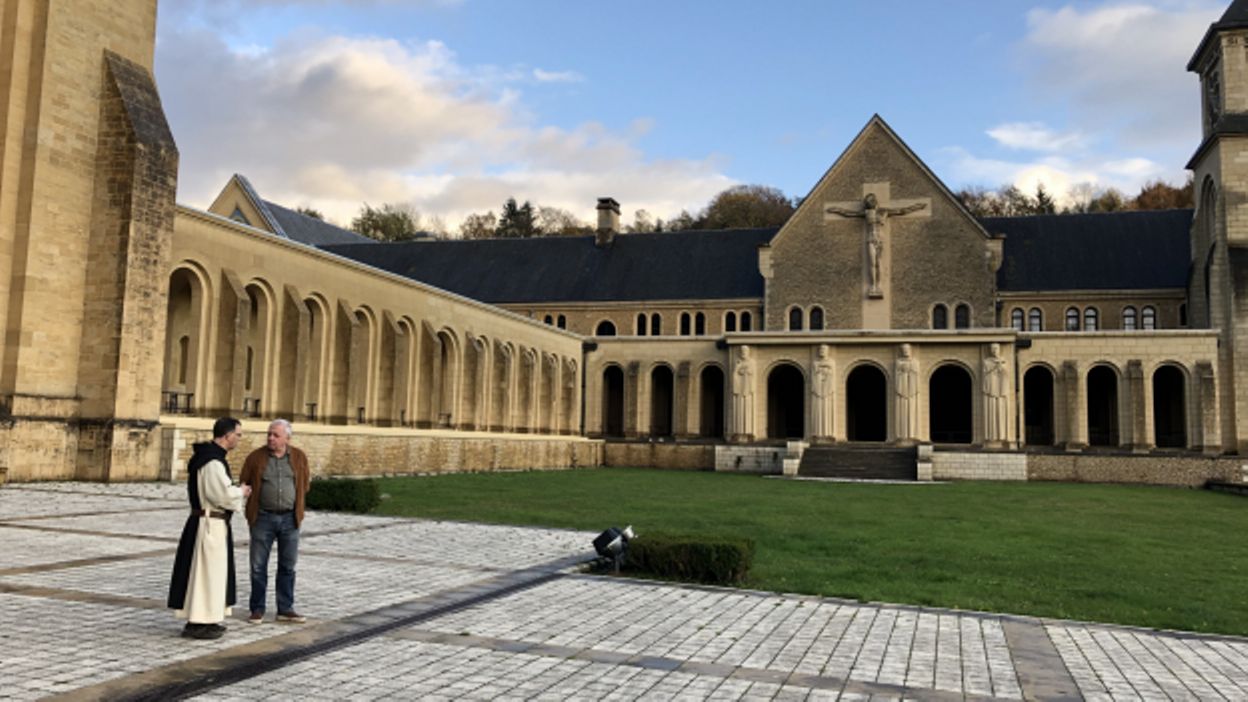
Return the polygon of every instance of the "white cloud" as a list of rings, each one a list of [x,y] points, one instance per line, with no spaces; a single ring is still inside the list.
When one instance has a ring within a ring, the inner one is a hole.
[[[1148,181],[1160,179],[1177,184],[1182,183],[1183,175],[1178,167],[1168,168],[1145,158],[1106,159],[1091,155],[1080,158],[1049,156],[1034,160],[1008,160],[977,157],[963,148],[944,149],[938,156],[946,163],[942,171],[952,183],[977,184],[992,188],[1007,184],[1013,184],[1028,193],[1034,193],[1040,183],[1062,205],[1067,204],[1069,192],[1074,185],[1089,184],[1097,188],[1114,188],[1128,195],[1134,195]]]
[[[157,72],[163,98],[181,153],[179,199],[194,206],[206,206],[234,172],[246,174],[264,197],[289,206],[312,205],[342,224],[358,212],[361,203],[409,203],[425,214],[442,216],[452,227],[469,212],[497,209],[507,197],[566,208],[591,222],[597,197],[613,195],[628,212],[644,208],[660,218],[703,205],[714,194],[733,183],[714,156],[656,162],[641,151],[636,141],[655,126],[650,119],[639,118],[619,132],[592,122],[569,128],[541,124],[526,108],[522,94],[504,86],[496,69],[462,66],[449,48],[437,42],[416,43],[302,33],[281,38],[271,47],[231,48],[212,31],[184,29],[167,31],[158,47]]]
[[[1085,142],[1083,135],[1076,133],[1056,133],[1040,122],[1014,122],[999,125],[988,130],[987,134],[1003,146],[1013,149],[1052,152],[1067,150],[1083,146]]]
[[[584,80],[583,76],[574,71],[547,71],[536,67],[533,71],[534,80],[544,83],[569,83],[580,82]]]

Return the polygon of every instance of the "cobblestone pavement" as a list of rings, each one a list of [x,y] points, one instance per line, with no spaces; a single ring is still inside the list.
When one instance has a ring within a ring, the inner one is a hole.
[[[590,533],[309,512],[299,553],[298,608],[310,618],[307,625],[247,625],[238,607],[224,639],[206,642],[180,639],[180,623],[163,607],[176,539],[185,518],[183,487],[165,484],[112,485],[57,483],[0,486],[0,699],[117,699],[148,696],[238,700],[261,699],[595,699],[855,700],[1078,699],[1101,700],[1248,699],[1248,640],[1001,615],[858,603],[748,591],[671,585],[583,575],[575,565],[591,557]],[[247,598],[246,548],[236,548],[240,603]],[[245,542],[244,521],[237,519],[237,543]]]

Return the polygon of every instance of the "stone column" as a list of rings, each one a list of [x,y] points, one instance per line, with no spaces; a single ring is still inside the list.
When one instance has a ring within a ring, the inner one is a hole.
[[[673,436],[678,439],[688,439],[696,437],[696,432],[690,432],[690,409],[693,404],[691,400],[692,390],[690,373],[692,365],[687,360],[678,364],[674,380],[673,425]]]
[[[1077,362],[1073,361],[1064,361],[1061,367],[1061,373],[1067,421],[1067,435],[1065,446],[1068,451],[1082,451],[1088,444],[1085,393],[1084,381]]]
[[[1127,363],[1127,379],[1128,387],[1126,407],[1129,419],[1126,424],[1131,436],[1122,437],[1124,444],[1129,446],[1134,453],[1146,453],[1154,447],[1153,426],[1149,419],[1151,415],[1151,389],[1146,381],[1141,360],[1133,359]]]
[[[1198,415],[1197,429],[1199,433],[1197,437],[1193,437],[1192,446],[1198,446],[1203,453],[1213,455],[1221,454],[1221,443],[1218,389],[1213,364],[1209,361],[1199,361],[1195,371]]]
[[[628,363],[626,367],[624,387],[624,434],[626,438],[637,438],[640,434],[639,430],[640,410],[640,390],[639,386],[640,364],[637,360]]]

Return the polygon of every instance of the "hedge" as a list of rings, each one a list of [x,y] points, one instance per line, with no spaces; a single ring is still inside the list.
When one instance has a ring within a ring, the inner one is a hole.
[[[368,479],[317,479],[312,481],[305,500],[308,509],[364,513],[369,512],[379,505],[382,498],[379,481]]]
[[[627,555],[622,566],[624,570],[639,574],[650,574],[658,577],[698,583],[730,585],[740,583],[749,571],[754,553],[754,541],[744,538],[712,537],[673,534],[656,532],[640,535],[629,542]]]

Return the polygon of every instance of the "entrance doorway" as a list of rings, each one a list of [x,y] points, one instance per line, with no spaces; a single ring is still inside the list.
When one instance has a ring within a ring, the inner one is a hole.
[[[847,437],[849,441],[868,442],[884,442],[887,438],[887,409],[886,405],[887,391],[885,374],[878,368],[871,365],[861,365],[853,370],[848,376],[846,388],[846,407]]]

